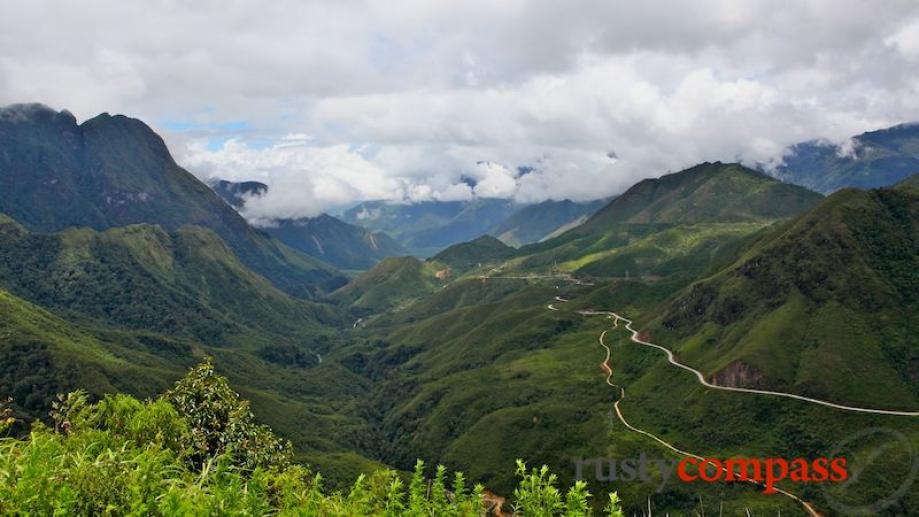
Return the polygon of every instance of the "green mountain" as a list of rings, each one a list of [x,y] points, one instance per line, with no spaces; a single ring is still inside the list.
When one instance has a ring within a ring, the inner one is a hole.
[[[350,306],[356,313],[366,315],[397,306],[434,291],[444,285],[449,277],[450,271],[447,266],[428,261],[422,261],[414,257],[393,257],[385,259],[371,269],[358,276],[349,283],[330,295],[333,300]]]
[[[769,172],[782,180],[801,185],[820,192],[829,193],[846,187],[871,188],[891,186],[906,177],[919,172],[919,123],[908,123],[881,130],[869,132],[853,137],[849,143],[849,149],[843,150],[830,142],[819,140],[800,143],[789,148],[783,157],[783,164]]]
[[[362,455],[368,428],[351,401],[365,393],[366,385],[333,361],[322,361],[341,342],[338,330],[350,322],[334,306],[293,298],[244,266],[212,230],[185,225],[170,233],[154,225],[132,225],[99,232],[86,228],[65,230],[54,234],[34,234],[4,215],[0,220],[0,396],[12,396],[19,417],[38,418],[45,417],[55,394],[82,387],[95,396],[121,391],[145,398],[162,390],[192,365],[208,356],[252,401],[256,416],[292,440],[299,458],[324,467],[326,475],[341,481],[375,464]]]
[[[776,181],[768,176],[738,164],[726,164],[717,162],[701,164],[683,171],[639,182],[596,213],[583,226],[583,232],[600,229],[610,225],[627,223],[640,224],[681,224],[715,222],[747,222],[777,219],[798,214],[814,205],[822,196],[803,188]]]
[[[43,105],[25,104],[0,108],[0,210],[34,231],[53,232],[76,226],[86,226],[97,230],[142,223],[157,224],[170,231],[185,225],[197,225],[212,229],[226,242],[243,263],[288,292],[300,294],[333,289],[343,283],[343,278],[334,270],[295,251],[253,229],[206,185],[176,164],[161,138],[141,121],[120,115],[101,114],[78,125],[73,115],[66,111],[56,112]]]
[[[497,238],[488,235],[484,235],[469,242],[452,245],[434,256],[431,260],[448,266],[456,272],[463,272],[481,265],[498,262],[508,258],[515,253],[515,249],[505,244]]]
[[[533,243],[559,234],[584,222],[595,212],[607,204],[610,200],[599,200],[581,203],[577,203],[569,200],[557,201],[548,200],[540,203],[524,206],[490,229],[488,233],[497,237],[509,245],[517,246]]]
[[[392,256],[403,256],[409,254],[400,244],[383,232],[374,232],[357,225],[352,225],[326,214],[317,217],[291,218],[281,218],[262,228],[264,232],[292,248],[339,268],[350,270],[361,270],[368,269],[384,258]],[[247,199],[251,197],[260,197],[268,192],[268,186],[259,182],[233,182],[222,180],[212,183],[212,187],[225,201],[238,210],[243,210]]]
[[[699,366],[718,383],[786,389],[805,394],[862,405],[907,408],[919,406],[919,352],[914,337],[919,334],[919,241],[919,190],[905,183],[898,188],[863,191],[848,189],[837,192],[809,212],[781,226],[754,242],[733,264],[709,278],[699,281],[668,305],[656,332],[662,342],[673,343],[682,357]]]
[[[214,232],[203,227],[183,226],[171,233],[152,225],[132,225],[99,232],[86,228],[65,230],[56,234],[32,234],[10,219],[0,219],[0,284],[11,292],[42,306],[75,318],[85,318],[119,327],[190,337],[213,344],[223,343],[232,336],[247,335],[248,340],[265,341],[265,334],[302,340],[316,334],[322,326],[340,322],[334,312],[326,306],[291,298],[263,278],[248,270]]]
[[[611,409],[620,392],[606,385],[597,366],[605,352],[597,343],[600,333],[611,351],[612,380],[629,394],[619,407],[630,423],[686,450],[717,457],[817,457],[840,453],[836,445],[846,443],[845,453],[860,469],[877,444],[869,440],[847,441],[855,430],[879,426],[904,434],[907,443],[893,444],[876,466],[859,471],[863,485],[825,488],[837,500],[876,502],[892,469],[902,475],[909,466],[909,447],[919,442],[919,432],[911,419],[845,412],[800,401],[702,388],[692,374],[670,365],[661,351],[634,344],[625,330],[604,317],[579,315],[578,310],[613,310],[636,320],[636,328],[721,384],[776,387],[844,403],[893,409],[918,407],[914,337],[919,331],[910,317],[916,310],[916,191],[909,180],[896,189],[869,192],[845,191],[826,198],[735,166],[713,164],[693,171],[712,174],[701,180],[690,176],[651,195],[637,189],[657,209],[648,212],[628,195],[607,213],[637,221],[579,228],[550,241],[518,250],[495,277],[454,276],[444,287],[417,292],[355,329],[355,338],[335,355],[353,373],[375,380],[366,411],[378,435],[378,457],[392,465],[407,466],[417,454],[464,470],[500,494],[512,489],[514,480],[500,472],[500,464],[521,455],[557,470],[563,483],[573,476],[573,458],[672,457],[658,442],[624,427]],[[612,483],[627,501],[651,501],[660,514],[705,510],[728,513],[800,514],[798,504],[747,489],[665,483],[652,467],[651,482]],[[591,267],[616,256],[632,257],[632,264],[656,264],[660,276],[593,273],[584,281]],[[833,510],[819,486],[786,485],[827,515]],[[897,516],[916,503],[916,496],[905,496],[886,512]],[[718,191],[717,202],[735,209],[700,207],[695,201],[707,196]],[[543,260],[552,251],[570,253],[570,265]],[[582,282],[569,281],[551,271],[566,268]],[[786,202],[778,206],[752,200],[758,194]],[[612,486],[586,475],[593,492]],[[678,210],[656,202],[662,195],[678,205]],[[639,505],[625,508],[637,514]]]
[[[677,173],[639,182],[598,211],[586,222],[559,236],[521,249],[518,266],[524,269],[558,269],[596,276],[657,278],[678,275],[685,281],[703,273],[732,253],[745,239],[780,219],[797,215],[815,204],[823,197],[801,187],[784,184],[768,176],[739,165],[716,162],[702,164]]]

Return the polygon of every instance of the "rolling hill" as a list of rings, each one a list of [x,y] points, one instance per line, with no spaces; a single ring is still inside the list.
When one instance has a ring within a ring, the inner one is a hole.
[[[423,261],[411,256],[393,257],[385,259],[371,269],[363,273],[341,288],[330,295],[331,299],[349,306],[358,314],[367,315],[397,306],[434,291],[444,285],[452,274],[448,266],[430,261]]]
[[[809,208],[820,199],[820,195],[803,188],[776,181],[768,176],[738,164],[702,163],[683,171],[652,179],[642,180],[597,212],[577,232],[583,233],[617,224],[680,224],[714,222],[746,222],[778,219],[795,215]]]
[[[505,244],[500,240],[494,237],[486,235],[465,243],[455,244],[435,255],[431,260],[448,266],[456,272],[463,272],[481,265],[498,262],[508,258],[515,253],[515,249]]]

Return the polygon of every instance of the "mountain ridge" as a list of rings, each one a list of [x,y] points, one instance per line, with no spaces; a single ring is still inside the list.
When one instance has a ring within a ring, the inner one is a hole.
[[[813,140],[793,145],[787,149],[778,167],[761,166],[764,170],[784,181],[795,183],[826,194],[848,187],[865,188],[888,187],[908,176],[919,172],[919,122],[909,122],[883,129],[862,133],[851,138],[843,147],[824,140]]]
[[[277,218],[259,226],[260,230],[289,246],[310,256],[339,268],[350,270],[363,270],[368,269],[386,257],[407,255],[408,251],[385,232],[369,230],[361,226],[348,223],[328,214],[324,213],[314,217]],[[211,183],[211,187],[229,204],[238,211],[245,214],[245,204],[249,198],[262,196],[268,193],[270,187],[263,183],[254,181],[236,182],[218,180]]]
[[[338,287],[344,280],[335,270],[293,250],[255,230],[206,185],[176,163],[161,137],[142,121],[124,116],[104,113],[78,124],[70,112],[57,112],[43,105],[27,104],[0,107],[0,210],[33,231],[54,232],[73,226],[86,226],[98,230],[140,223],[158,224],[172,230],[188,223],[211,228],[221,236],[244,263],[283,289],[301,296]]]

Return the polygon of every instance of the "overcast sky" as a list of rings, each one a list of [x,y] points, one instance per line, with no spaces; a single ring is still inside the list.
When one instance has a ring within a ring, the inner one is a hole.
[[[646,1],[399,0],[390,2],[104,1],[6,1],[0,7],[0,104],[36,101],[73,112],[82,120],[104,111],[142,118],[165,137],[178,161],[201,178],[256,179],[270,184],[270,192],[249,214],[258,217],[311,215],[367,199],[411,200],[509,196],[522,201],[598,198],[619,192],[639,179],[675,171],[705,160],[778,161],[787,144],[818,137],[838,142],[863,131],[919,119],[919,1],[853,1],[847,0],[745,1],[736,0]]]

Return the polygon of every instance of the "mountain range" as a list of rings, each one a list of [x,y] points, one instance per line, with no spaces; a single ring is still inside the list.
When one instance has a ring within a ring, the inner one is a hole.
[[[830,193],[846,187],[873,188],[890,186],[919,172],[919,123],[907,123],[884,129],[863,133],[852,138],[843,146],[838,146],[824,140],[815,140],[796,144],[785,151],[781,166],[767,171],[784,181],[795,183],[823,193]]]
[[[368,230],[360,226],[349,224],[326,213],[316,217],[290,218],[275,219],[261,230],[292,248],[337,267],[348,270],[360,270],[367,269],[386,257],[407,255],[408,251],[384,232]],[[246,200],[251,197],[259,197],[268,193],[269,187],[262,183],[252,181],[246,182],[234,182],[220,180],[213,183],[212,187],[225,201],[238,210],[244,210]]]
[[[472,240],[484,234],[495,236],[510,246],[518,246],[535,242],[578,225],[604,204],[603,200],[579,203],[568,200],[558,201],[550,200],[535,204],[524,204],[505,199],[477,198],[469,201],[428,201],[408,204],[390,203],[379,201],[363,202],[343,212],[340,217],[347,222],[390,234],[417,257],[430,257],[452,245]]]
[[[93,397],[121,391],[145,398],[161,392],[204,357],[251,403],[255,417],[292,441],[299,460],[318,470],[333,486],[384,465],[409,471],[418,457],[464,472],[496,494],[511,495],[518,482],[507,468],[517,458],[550,466],[563,484],[574,481],[574,458],[677,458],[663,443],[706,457],[871,457],[875,463],[858,465],[858,483],[828,486],[780,484],[828,515],[835,511],[827,496],[853,504],[874,500],[909,472],[919,429],[911,417],[842,410],[802,400],[715,389],[667,361],[665,350],[713,386],[782,391],[844,405],[914,412],[919,404],[919,327],[919,175],[874,190],[843,188],[825,196],[736,163],[706,163],[636,184],[612,200],[587,204],[561,202],[524,206],[505,200],[397,205],[369,201],[341,215],[280,222],[273,228],[254,228],[244,220],[245,200],[270,188],[257,182],[204,184],[176,164],[160,138],[139,120],[104,114],[77,125],[72,115],[33,104],[0,109],[0,356],[0,396],[12,395],[15,416],[27,421],[46,418],[54,394],[83,387]],[[586,480],[590,492],[620,491],[627,514],[638,514],[652,503],[656,513],[800,514],[800,503],[749,486],[669,483],[655,463],[646,482]],[[879,448],[873,440],[852,440],[855,430],[884,428],[904,439]],[[917,494],[905,493],[882,512],[907,516],[918,505]],[[888,135],[881,140],[905,153],[910,146]],[[334,266],[366,270],[349,279]],[[403,256],[399,245],[423,257]]]

